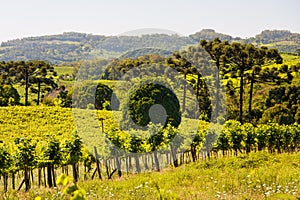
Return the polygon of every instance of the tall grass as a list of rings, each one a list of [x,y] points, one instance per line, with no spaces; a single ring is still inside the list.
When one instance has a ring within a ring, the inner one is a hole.
[[[88,199],[231,199],[295,199],[299,198],[300,178],[300,154],[284,154],[276,155],[265,152],[258,152],[236,157],[231,157],[206,160],[202,160],[194,163],[183,165],[177,168],[170,167],[161,172],[157,172],[134,175],[128,175],[121,178],[114,177],[113,180],[95,180],[79,182],[78,186],[86,191],[86,195]],[[33,189],[27,194],[14,192],[10,197],[17,194],[19,197],[33,199],[39,195],[43,199],[61,199],[61,187],[52,190],[46,189]]]

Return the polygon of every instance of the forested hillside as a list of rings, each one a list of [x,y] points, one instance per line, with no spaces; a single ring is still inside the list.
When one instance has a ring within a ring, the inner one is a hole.
[[[183,36],[163,34],[156,34],[137,36],[108,36],[71,32],[66,32],[62,34],[36,37],[31,37],[6,41],[1,43],[0,50],[0,60],[6,61],[11,60],[34,60],[36,59],[49,61],[53,64],[60,64],[66,62],[72,62],[86,59],[90,55],[95,53],[99,56],[105,58],[118,57],[130,51],[135,51],[128,57],[134,57],[140,55],[141,51],[137,49],[150,48],[162,49],[159,53],[166,56],[166,51],[170,51],[179,50],[187,46],[196,44],[202,39],[207,40],[211,40],[217,37],[221,40],[226,40],[230,42],[235,41],[243,43],[254,43],[258,45],[263,45],[277,49],[282,52],[297,53],[297,50],[300,49],[300,34],[288,31],[276,30],[266,30],[256,36],[247,39],[235,38],[229,35],[218,33],[211,29],[204,29],[199,32],[187,36]]]

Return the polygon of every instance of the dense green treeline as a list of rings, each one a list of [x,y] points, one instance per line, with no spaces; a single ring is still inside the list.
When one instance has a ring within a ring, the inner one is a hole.
[[[271,105],[263,98],[258,97],[257,93],[261,91],[263,87],[268,86],[269,90],[278,87],[284,87],[287,91],[290,83],[296,83],[293,87],[298,87],[297,82],[300,67],[299,63],[295,63],[289,66],[283,63],[285,62],[277,50],[264,47],[258,48],[250,44],[230,43],[216,39],[212,41],[201,40],[201,44],[187,48],[189,49],[179,52],[175,52],[174,55],[165,58],[158,55],[147,55],[132,59],[116,59],[109,63],[103,63],[100,59],[98,62],[98,68],[94,68],[93,65],[81,65],[80,74],[84,74],[84,79],[88,79],[96,80],[100,78],[108,80],[129,80],[134,69],[143,76],[154,76],[157,72],[162,70],[167,78],[170,68],[176,70],[191,87],[198,100],[201,111],[207,118],[211,119],[211,104],[216,111],[215,115],[218,116],[218,111],[225,103],[228,112],[227,119],[237,119],[242,122],[244,120],[247,122],[258,123],[266,109],[282,103],[278,101]],[[298,113],[298,96],[296,90],[290,90],[289,94],[293,100],[293,114]],[[155,71],[139,72],[139,68],[145,68],[150,66]],[[186,92],[185,84],[181,83],[181,94],[184,96]],[[185,112],[186,97],[183,100],[180,111]],[[272,91],[264,91],[264,96],[274,96]],[[226,97],[228,102],[221,101]],[[294,119],[290,123],[298,121]]]
[[[20,97],[17,91],[13,86],[19,86],[24,87],[25,93],[25,105],[29,105],[29,89],[33,93],[38,95],[35,101],[38,106],[45,93],[46,94],[57,87],[56,81],[54,79],[58,74],[54,71],[54,67],[48,63],[44,61],[34,60],[36,61],[12,61],[8,62],[0,61],[0,68],[1,72],[0,77],[0,85],[4,91],[1,94],[2,98],[4,99],[0,105],[1,106],[6,106],[9,104],[6,102],[13,102],[9,105],[18,105],[20,102]]]

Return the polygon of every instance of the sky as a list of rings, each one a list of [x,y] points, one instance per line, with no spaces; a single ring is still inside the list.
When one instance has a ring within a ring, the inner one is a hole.
[[[270,29],[288,30],[300,33],[300,0],[210,0],[206,1],[200,0],[12,0],[6,1],[0,0],[0,23],[1,27],[0,32],[0,42],[23,37],[57,34],[70,31],[104,35],[117,35],[137,29],[148,28],[166,29],[177,33],[181,35],[188,35],[206,28],[214,29],[219,32],[245,38],[254,36],[263,30]]]

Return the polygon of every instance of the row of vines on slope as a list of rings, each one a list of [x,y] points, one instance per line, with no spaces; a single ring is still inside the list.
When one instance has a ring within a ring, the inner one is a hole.
[[[144,133],[137,133],[135,137],[130,137],[123,131],[119,130],[117,124],[113,123],[111,112],[105,111],[98,112],[98,116],[102,116],[104,120],[104,128],[103,133],[110,142],[103,143],[103,149],[111,150],[104,154],[92,152],[84,145],[85,141],[77,133],[72,120],[71,109],[34,107],[9,107],[2,108],[1,117],[0,171],[4,191],[8,190],[9,181],[12,189],[21,189],[24,185],[27,192],[33,185],[55,187],[55,179],[59,173],[73,174],[74,180],[93,178],[97,176],[102,179],[103,170],[106,174],[108,179],[112,178],[115,172],[118,172],[118,176],[122,176],[122,172],[133,173],[145,171],[159,171],[162,167],[170,165],[177,166],[185,162],[195,161],[201,158],[208,158],[212,156],[221,156],[236,155],[253,151],[268,151],[272,153],[297,152],[299,147],[300,139],[300,125],[296,124],[291,125],[265,124],[254,126],[248,123],[241,125],[238,121],[230,120],[225,123],[223,127],[205,122],[198,122],[198,130],[190,124],[197,124],[197,121],[183,119],[182,125],[177,128],[170,126],[164,129],[152,140],[146,137],[137,137]],[[158,127],[151,124],[150,130],[155,132]],[[18,116],[19,121],[14,120],[13,115]],[[18,124],[18,131],[12,128]],[[178,135],[175,142],[171,139]],[[217,142],[210,143],[215,137]],[[119,147],[116,152],[115,146]]]

